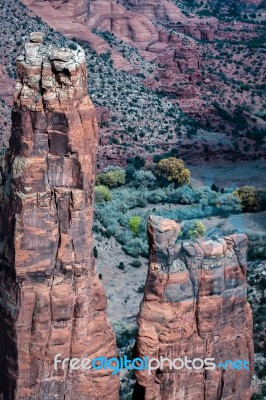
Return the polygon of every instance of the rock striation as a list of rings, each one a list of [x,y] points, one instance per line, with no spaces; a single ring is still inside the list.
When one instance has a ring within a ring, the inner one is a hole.
[[[0,398],[4,400],[55,400],[83,400],[118,399],[119,379],[106,370],[70,370],[68,361],[65,368],[54,369],[54,355],[61,353],[60,359],[104,356],[109,358],[116,355],[116,347],[114,334],[106,319],[106,298],[95,270],[95,264],[92,252],[92,233],[96,151],[98,140],[98,131],[94,107],[87,94],[87,77],[84,51],[79,46],[74,50],[43,46],[43,34],[38,32],[30,34],[30,40],[25,46],[25,53],[17,59],[18,78],[12,115],[12,133],[10,141],[10,149],[1,165],[0,261],[0,365]]]
[[[192,360],[196,358],[214,358],[216,365],[227,360],[247,360],[250,368],[240,370],[220,367],[210,370],[204,369],[198,370],[192,369],[170,370],[166,362],[163,367],[154,371],[149,375],[147,371],[136,371],[137,384],[134,393],[134,399],[157,400],[251,400],[251,381],[253,369],[252,313],[247,300],[246,263],[247,238],[245,235],[234,235],[215,240],[207,238],[193,241],[176,241],[180,232],[180,227],[176,222],[158,217],[150,216],[148,228],[150,251],[149,269],[138,320],[139,330],[136,345],[137,357],[162,357],[188,359]]]

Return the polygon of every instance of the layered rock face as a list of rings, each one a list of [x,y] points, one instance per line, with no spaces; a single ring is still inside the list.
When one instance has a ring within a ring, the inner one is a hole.
[[[42,33],[31,33],[30,42],[25,45],[25,54],[19,57],[17,63],[19,80],[16,86],[15,102],[12,117],[12,135],[10,141],[10,151],[1,167],[1,208],[0,225],[1,229],[0,308],[1,333],[0,338],[0,396],[3,400],[96,399],[118,399],[118,378],[109,371],[81,370],[71,370],[67,361],[64,370],[60,365],[54,370],[54,355],[61,353],[60,359],[78,357],[115,356],[116,350],[114,334],[106,319],[106,298],[96,272],[92,252],[93,195],[95,176],[95,162],[98,134],[94,107],[87,94],[87,78],[84,52],[79,46],[74,50],[44,47]]]
[[[150,248],[150,261],[144,296],[138,320],[139,330],[136,346],[138,356],[160,357],[188,359],[192,360],[196,358],[214,358],[217,365],[228,360],[245,360],[249,362],[249,369],[234,369],[217,367],[213,370],[201,369],[192,369],[170,370],[167,363],[149,375],[147,371],[136,371],[137,383],[134,394],[134,399],[157,400],[251,400],[251,380],[253,368],[252,314],[247,300],[246,261],[247,237],[243,235],[234,235],[213,241],[207,238],[194,241],[176,242],[180,231],[179,225],[173,221],[157,217],[150,217],[148,229]]]
[[[189,19],[173,4],[166,1],[155,1],[137,3],[131,2],[120,4],[112,0],[97,0],[89,2],[82,0],[75,2],[71,0],[66,2],[53,0],[45,2],[38,0],[22,0],[25,4],[33,10],[52,26],[68,36],[75,36],[90,43],[97,52],[110,51],[116,67],[127,71],[134,70],[125,59],[98,36],[92,34],[91,30],[95,28],[101,31],[108,31],[139,50],[144,59],[151,60],[157,63],[171,75],[170,79],[166,79],[158,73],[153,83],[153,88],[175,93],[174,83],[180,80],[184,83],[190,84],[191,69],[198,71],[200,59],[196,44],[192,39],[189,43],[184,44],[182,35],[183,31],[198,38],[210,38],[212,33],[206,33],[206,26],[210,30],[209,26],[204,24],[196,18]],[[171,34],[160,26],[163,21],[172,31],[181,32],[181,36]],[[194,91],[188,90],[185,97],[195,97]],[[158,79],[162,79],[163,83],[159,88],[157,83]],[[182,97],[183,93],[179,92],[176,97]]]
[[[56,9],[61,9],[70,17],[78,21],[83,22],[89,17],[90,11],[90,0],[44,0],[49,3],[48,4],[50,3],[53,8]],[[29,3],[27,4],[36,3],[43,3],[43,1],[41,0],[25,0]]]

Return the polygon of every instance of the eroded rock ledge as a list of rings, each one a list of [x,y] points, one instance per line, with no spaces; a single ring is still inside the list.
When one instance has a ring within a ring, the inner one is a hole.
[[[134,392],[134,399],[139,400],[251,400],[251,380],[253,369],[252,313],[247,300],[246,261],[247,239],[246,235],[234,235],[215,240],[207,238],[193,241],[177,241],[180,230],[179,225],[173,221],[151,216],[149,220],[148,229],[150,249],[150,262],[144,295],[138,319],[139,329],[136,347],[138,356],[178,358],[215,358],[216,363],[239,359],[248,361],[250,370],[234,370],[217,368],[213,371],[183,369],[179,371],[164,369],[155,371],[149,376],[147,371],[137,371],[137,385]]]
[[[82,49],[78,45],[76,50],[54,48],[43,46],[43,33],[32,33],[29,41],[25,46],[25,53],[18,58],[17,64],[19,80],[17,84],[12,119],[12,135],[10,141],[10,150],[1,168],[2,181],[0,227],[1,244],[0,251],[0,324],[1,328],[0,343],[0,397],[4,400],[55,400],[83,400],[118,399],[119,380],[108,371],[54,369],[53,361],[56,354],[61,353],[61,358],[76,357],[116,356],[115,335],[106,320],[106,298],[96,272],[92,252],[92,232],[96,150],[98,141],[98,133],[94,107],[87,94],[87,82],[85,57]]]

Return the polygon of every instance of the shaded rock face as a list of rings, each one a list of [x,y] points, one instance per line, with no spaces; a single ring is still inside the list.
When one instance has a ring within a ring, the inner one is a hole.
[[[252,314],[247,300],[246,261],[247,237],[243,235],[235,235],[214,241],[207,238],[194,241],[176,242],[181,228],[173,221],[150,216],[148,229],[150,248],[150,261],[144,296],[138,318],[139,330],[136,345],[136,350],[139,357],[167,357],[171,359],[188,357],[191,361],[195,358],[214,358],[216,365],[227,360],[248,360],[250,369],[234,370],[217,367],[213,370],[190,370],[186,369],[170,370],[166,363],[161,370],[152,371],[150,376],[147,371],[136,371],[137,384],[134,393],[134,399],[157,400],[222,400],[251,400],[251,380],[253,368]]]
[[[84,51],[78,46],[76,50],[60,49],[43,46],[41,33],[32,33],[30,40],[25,46],[25,54],[19,57],[17,63],[19,80],[16,86],[15,102],[12,117],[12,135],[10,141],[10,150],[1,166],[1,201],[0,232],[1,236],[0,299],[0,323],[1,327],[0,344],[0,396],[4,400],[25,399],[72,399],[118,399],[118,378],[107,371],[77,370],[70,371],[68,361],[65,368],[54,369],[54,356],[61,352],[60,359],[78,357],[115,356],[116,350],[114,334],[106,319],[106,298],[96,272],[92,252],[93,196],[95,176],[95,162],[98,134],[94,107],[87,94],[87,81]]]

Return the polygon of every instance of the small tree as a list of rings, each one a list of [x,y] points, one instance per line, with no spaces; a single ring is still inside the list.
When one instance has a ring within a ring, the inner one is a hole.
[[[144,158],[143,158],[140,156],[136,156],[133,158],[128,158],[127,160],[128,164],[132,164],[134,167],[134,168],[138,170],[144,167],[145,166],[145,162]]]
[[[256,190],[255,187],[251,186],[245,186],[243,187],[238,189],[235,193],[237,195],[241,202],[244,208],[244,211],[247,211],[252,212],[257,211],[260,209],[257,198],[256,194]]]
[[[117,267],[121,270],[124,270],[125,268],[125,264],[121,261]]]
[[[136,237],[138,235],[141,222],[141,217],[137,216],[132,216],[134,217],[131,217],[128,223],[131,230]]]
[[[184,184],[188,184],[190,181],[190,171],[185,168],[183,160],[179,159],[175,157],[171,157],[164,159],[160,160],[156,166],[154,171],[156,176],[164,183],[168,183],[173,182],[176,186],[180,186]]]
[[[211,189],[212,191],[219,192],[219,187],[214,184],[212,184]]]
[[[189,221],[185,223],[182,229],[182,238],[187,239],[203,237],[205,235],[206,231],[206,229],[203,223],[199,221]]]
[[[96,203],[99,203],[107,201],[111,201],[112,199],[112,194],[110,190],[105,186],[104,185],[100,185],[95,187],[95,199]]]
[[[93,249],[93,254],[95,258],[98,258],[98,251],[96,246],[94,246]]]

